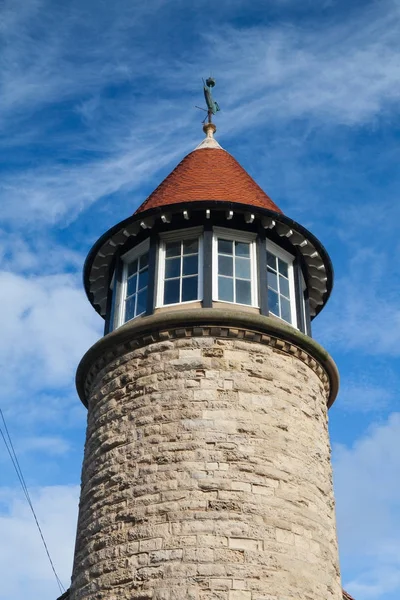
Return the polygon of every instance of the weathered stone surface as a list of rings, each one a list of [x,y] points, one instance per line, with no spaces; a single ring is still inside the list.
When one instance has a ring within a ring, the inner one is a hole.
[[[326,392],[315,367],[296,356],[260,342],[211,336],[179,338],[126,349],[126,355],[106,361],[91,383],[77,542],[70,598],[74,600],[290,600],[342,600],[339,575],[326,408]]]

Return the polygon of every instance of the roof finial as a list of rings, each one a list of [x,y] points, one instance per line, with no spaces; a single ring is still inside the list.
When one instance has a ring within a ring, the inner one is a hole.
[[[215,124],[211,122],[208,122],[203,124],[203,130],[206,135],[206,138],[210,139],[214,139],[214,132],[215,134],[217,128]]]

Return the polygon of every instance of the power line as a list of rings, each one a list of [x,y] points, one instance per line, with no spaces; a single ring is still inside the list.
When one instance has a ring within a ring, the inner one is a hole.
[[[57,573],[41,528],[33,506],[27,486],[14,448],[5,419],[3,412],[0,407],[0,413],[6,435],[4,433],[0,423],[0,432],[15,470],[27,501],[31,510],[43,543],[47,556],[56,579],[60,592],[63,593],[65,589]]]

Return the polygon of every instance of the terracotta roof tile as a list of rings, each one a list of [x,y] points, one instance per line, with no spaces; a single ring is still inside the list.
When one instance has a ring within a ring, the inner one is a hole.
[[[282,212],[245,170],[229,153],[224,150],[216,148],[204,148],[193,151],[187,155],[150,195],[138,209],[136,213],[153,208],[162,207],[177,203],[203,201],[205,200],[235,202],[268,209],[277,212]]]
[[[343,596],[343,600],[354,600],[354,598],[344,590],[342,590]]]

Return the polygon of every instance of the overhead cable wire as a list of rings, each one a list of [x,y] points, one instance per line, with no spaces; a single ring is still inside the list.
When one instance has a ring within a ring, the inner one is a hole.
[[[2,409],[0,407],[0,414],[4,426],[5,434],[4,433],[0,422],[0,432],[11,460],[28,503],[32,513],[46,552],[49,561],[60,591],[62,593],[66,591],[57,573],[48,548],[32,502],[30,496],[21,467],[12,442]]]

